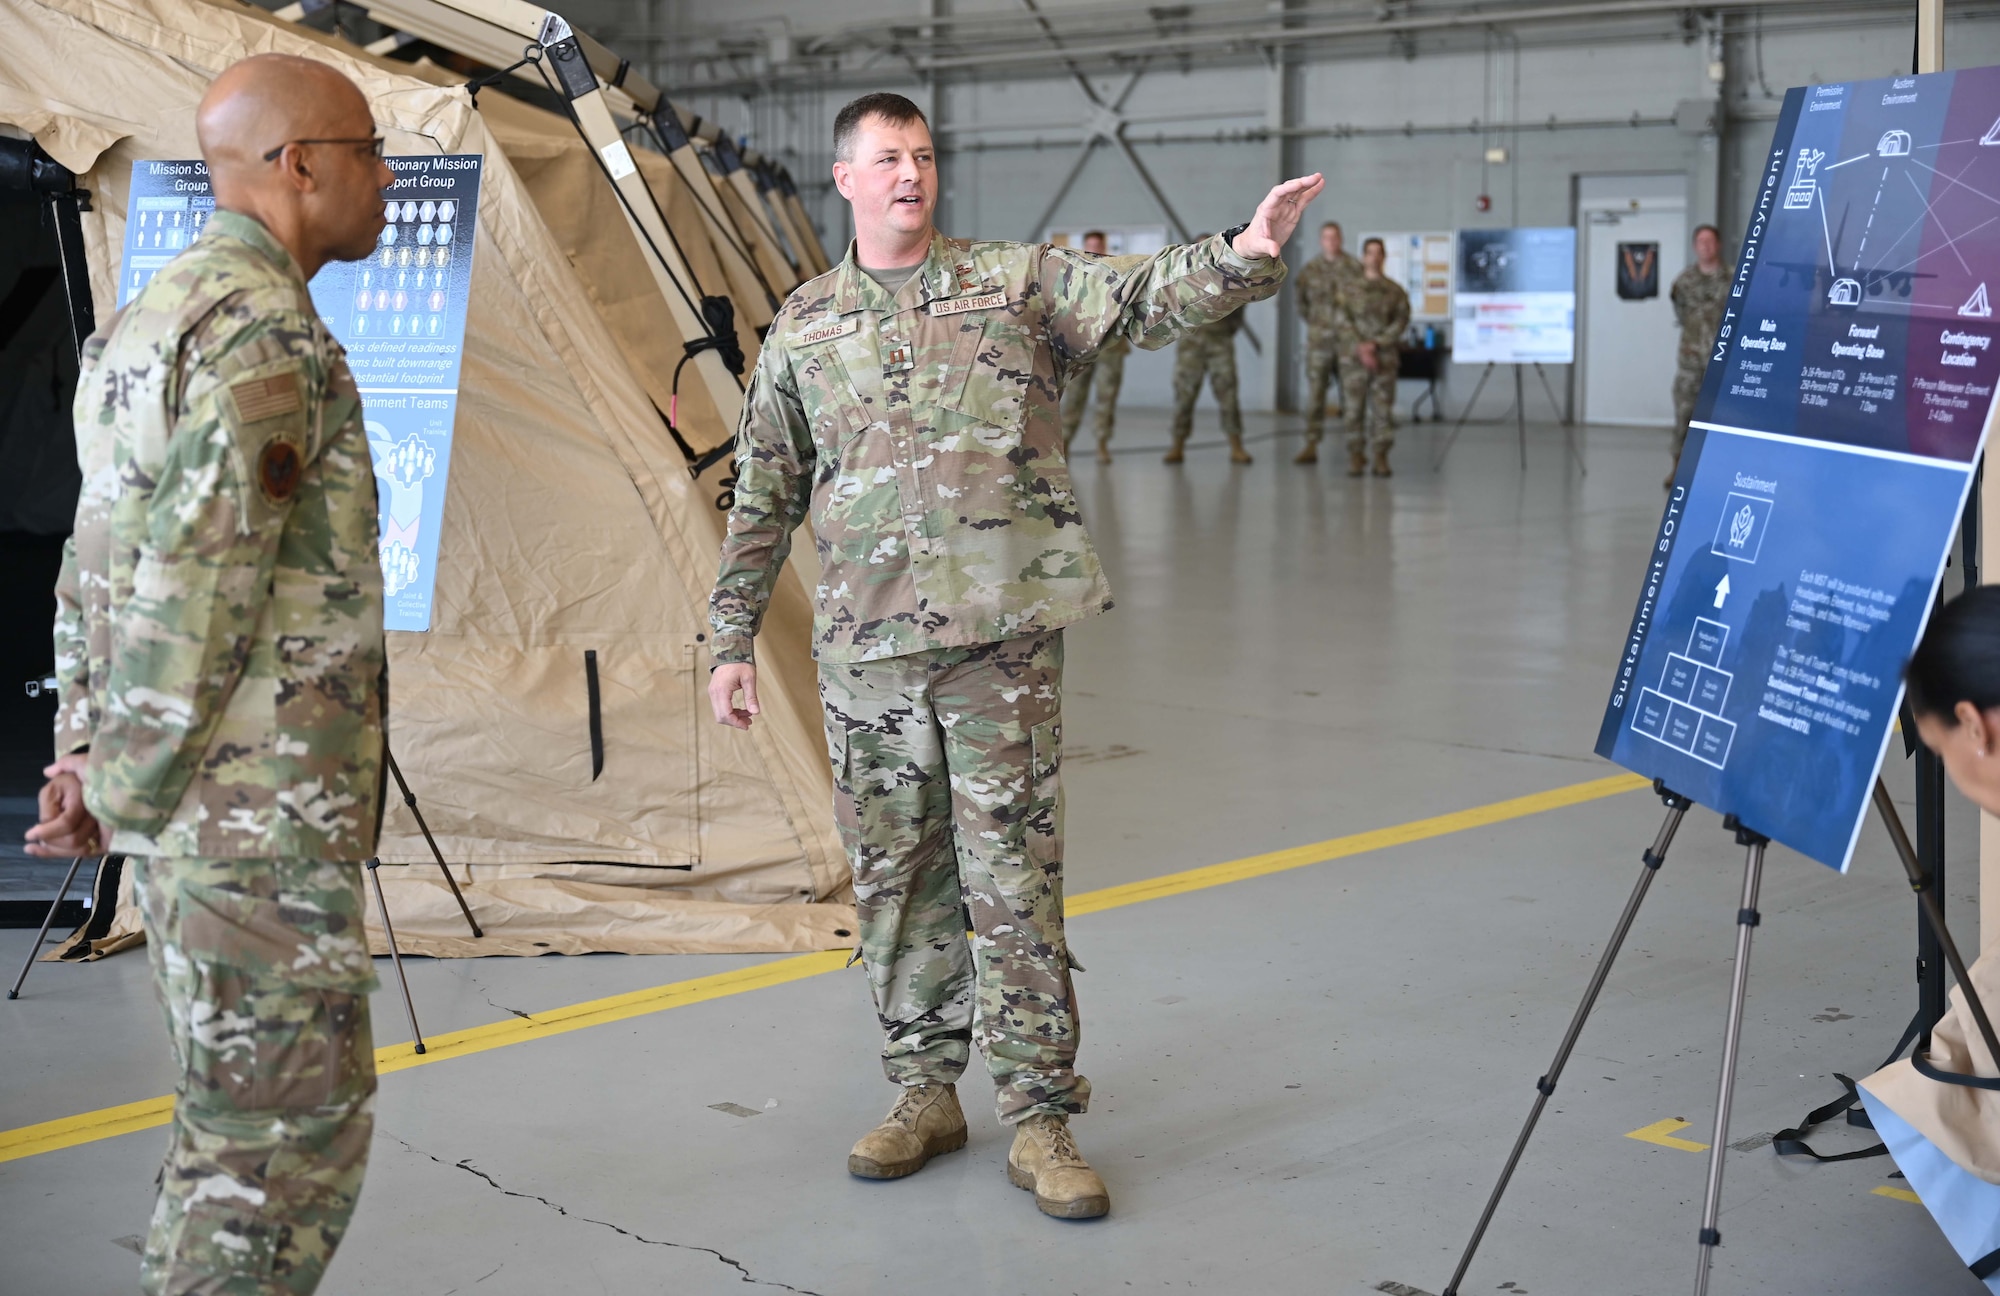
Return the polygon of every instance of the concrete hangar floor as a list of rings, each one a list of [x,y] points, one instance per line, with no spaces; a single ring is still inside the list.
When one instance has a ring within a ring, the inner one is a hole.
[[[1442,1288],[1661,817],[1647,792],[1533,801],[1503,820],[1449,834],[1381,833],[1339,859],[1101,907],[1072,919],[1093,1109],[1076,1131],[1114,1194],[1108,1220],[1073,1225],[1044,1218],[1003,1176],[1006,1142],[976,1077],[963,1084],[973,1143],[901,1183],[850,1179],[844,1154],[890,1103],[859,971],[816,975],[385,1075],[367,1189],[325,1294],[816,1293],[1349,1293]],[[1395,479],[1349,481],[1336,460],[1294,468],[1295,420],[1250,419],[1258,463],[1231,470],[1219,445],[1163,468],[1164,416],[1129,410],[1108,470],[1079,455],[1076,478],[1120,606],[1071,634],[1068,685],[1068,877],[1072,901],[1109,887],[1562,790],[1617,774],[1589,752],[1660,499],[1664,433],[1588,429],[1586,479],[1563,463],[1560,429],[1532,426],[1529,470],[1517,468],[1512,427],[1471,427],[1439,475],[1425,470],[1435,431],[1404,429]],[[1691,1274],[1705,1157],[1673,1143],[1703,1140],[1713,1101],[1742,858],[1711,813],[1691,814],[1464,1291],[1614,1294],[1681,1290]],[[1714,1288],[1717,1293],[1980,1293],[1885,1159],[1819,1166],[1773,1156],[1766,1139],[1876,1064],[1913,1012],[1914,903],[1873,823],[1845,879],[1779,848],[1766,875]],[[172,1081],[143,956],[85,966],[37,967],[20,1002],[0,1005],[0,1132],[165,1094]],[[164,1133],[155,1127],[0,1164],[0,1291],[51,1296],[132,1291]],[[427,1033],[443,1032],[773,961],[765,957],[599,957],[411,963],[411,981]],[[1975,823],[1952,794],[1950,905],[1964,939],[1972,934]],[[406,1038],[387,965],[374,1013],[379,1044]],[[33,933],[2,931],[0,961],[12,973]],[[1890,782],[1910,814],[1908,763],[1891,759]],[[1840,1127],[1826,1142],[1859,1147],[1866,1133]]]

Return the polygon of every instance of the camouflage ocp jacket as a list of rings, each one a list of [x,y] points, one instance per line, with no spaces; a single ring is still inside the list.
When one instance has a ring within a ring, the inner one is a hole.
[[[378,827],[382,745],[383,598],[377,546],[377,495],[359,399],[341,349],[319,320],[298,265],[255,219],[218,210],[197,242],[163,269],[86,347],[74,412],[84,486],[57,590],[58,755],[90,749],[84,798],[121,853],[191,857],[297,857],[358,862],[373,852]]]
[[[936,648],[975,645],[1057,628],[1111,607],[1110,592],[1079,516],[1062,449],[1059,407],[1062,375],[1117,336],[1150,350],[1276,292],[1285,272],[1280,260],[1242,258],[1218,236],[1148,256],[1100,257],[1046,244],[959,241],[935,235],[924,266],[893,297],[857,266],[852,247],[841,265],[795,289],[772,325],[744,403],[737,448],[738,482],[710,610],[716,662],[745,662],[797,523],[810,514],[822,570],[815,597],[814,654],[827,663],[872,660]]]

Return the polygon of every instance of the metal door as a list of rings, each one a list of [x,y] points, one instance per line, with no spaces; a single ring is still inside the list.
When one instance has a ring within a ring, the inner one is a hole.
[[[1606,192],[1615,177],[1589,177],[1595,182],[1578,204],[1584,257],[1582,341],[1583,411],[1585,422],[1665,427],[1673,421],[1671,391],[1679,336],[1669,295],[1673,280],[1689,261],[1685,199],[1645,195],[1644,189],[1658,190],[1658,177],[1633,177],[1632,192],[1622,196]]]

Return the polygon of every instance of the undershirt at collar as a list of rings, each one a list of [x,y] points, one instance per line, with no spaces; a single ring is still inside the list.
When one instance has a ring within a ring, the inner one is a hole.
[[[925,264],[921,261],[907,267],[876,269],[857,264],[860,269],[893,297]]]

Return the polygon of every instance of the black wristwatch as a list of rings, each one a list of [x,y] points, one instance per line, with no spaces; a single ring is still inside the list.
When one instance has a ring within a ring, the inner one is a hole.
[[[1233,250],[1233,239],[1247,230],[1251,222],[1247,221],[1221,232],[1220,236],[1226,244]]]

